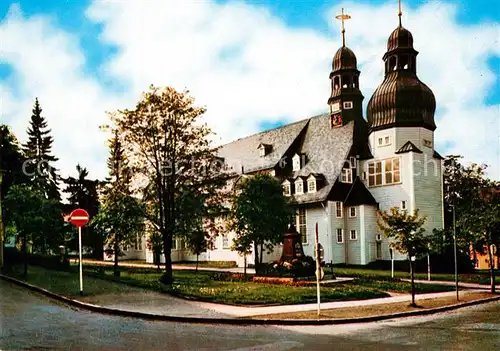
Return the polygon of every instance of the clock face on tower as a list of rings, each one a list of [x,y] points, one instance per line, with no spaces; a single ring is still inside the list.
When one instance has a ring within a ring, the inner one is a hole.
[[[336,113],[331,115],[331,122],[332,128],[335,127],[342,126],[342,118],[340,113]]]

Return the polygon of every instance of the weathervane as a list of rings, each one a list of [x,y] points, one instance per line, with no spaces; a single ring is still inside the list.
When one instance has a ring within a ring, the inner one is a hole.
[[[399,21],[399,25],[401,28],[402,24],[402,11],[401,0],[398,0],[398,5],[399,9],[398,13]]]
[[[335,18],[341,20],[342,26],[342,34],[343,46],[345,46],[345,30],[344,21],[348,19],[351,19],[351,16],[347,14],[344,14],[344,8],[342,8],[342,10],[341,14],[336,16]]]

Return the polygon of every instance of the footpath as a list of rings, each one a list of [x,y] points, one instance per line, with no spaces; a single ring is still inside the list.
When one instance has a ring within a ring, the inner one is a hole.
[[[137,291],[120,294],[101,295],[93,297],[85,297],[83,301],[114,309],[159,315],[213,318],[240,318],[283,313],[313,311],[317,309],[317,303],[289,305],[265,306],[238,306],[187,300],[160,293],[137,288]],[[403,294],[389,297],[363,300],[329,302],[321,303],[321,310],[330,309],[378,305],[405,302],[411,303],[411,294]],[[461,283],[459,287],[470,290],[460,292],[460,294],[483,292],[490,287],[486,285],[467,283]],[[421,294],[416,296],[417,301],[455,296],[455,291],[437,293]],[[199,267],[199,270],[227,272],[243,272],[243,268],[219,268]],[[157,268],[153,264],[125,262],[120,264],[127,267],[148,268]],[[437,281],[417,280],[416,283],[424,283],[450,285],[454,285],[454,282],[444,281]],[[84,260],[84,264],[92,264],[113,265],[113,262]],[[173,269],[179,270],[195,268],[193,266],[173,264]],[[247,273],[254,274],[254,269],[247,269]],[[351,278],[340,278],[334,281],[353,279]],[[331,281],[322,281],[326,284]]]

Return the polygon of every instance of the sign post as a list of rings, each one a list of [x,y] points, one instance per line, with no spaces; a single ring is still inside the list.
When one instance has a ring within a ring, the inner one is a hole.
[[[318,318],[320,315],[320,280],[324,277],[324,273],[321,267],[322,254],[321,245],[319,244],[318,223],[316,223],[315,230],[315,237],[316,263],[316,267],[317,289],[317,312]]]
[[[79,268],[80,290],[80,295],[83,296],[83,283],[82,262],[82,248],[81,231],[81,227],[88,223],[89,219],[89,215],[85,210],[81,209],[75,209],[70,215],[70,222],[74,225],[78,227],[79,243]]]

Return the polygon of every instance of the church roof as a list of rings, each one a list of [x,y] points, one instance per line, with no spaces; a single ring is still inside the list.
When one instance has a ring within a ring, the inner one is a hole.
[[[296,203],[312,203],[326,200],[333,186],[341,171],[342,166],[350,150],[353,141],[354,127],[353,121],[342,127],[332,128],[329,114],[323,114],[277,128],[239,139],[231,143],[221,146],[218,153],[235,172],[240,173],[243,167],[244,174],[264,170],[275,169],[281,178],[292,181],[298,177],[307,177],[312,174],[322,178],[321,186],[313,193],[306,193],[292,196],[292,201]],[[292,172],[290,167],[293,157],[296,153],[305,155],[305,163],[299,171]],[[272,145],[272,150],[267,156],[261,156],[257,147],[260,143]]]
[[[309,120],[307,119],[277,128],[266,131],[246,137],[238,139],[228,144],[221,146],[218,151],[218,156],[223,157],[228,165],[232,167],[235,172],[240,173],[243,166],[243,173],[247,173],[272,168],[277,164],[306,125]],[[266,144],[272,146],[272,152],[262,157],[258,148],[259,144]]]
[[[422,151],[410,141],[407,141],[400,149],[395,152],[396,154],[400,154],[410,152],[422,153]]]
[[[291,177],[304,176],[308,177],[311,174],[320,174],[324,176],[322,186],[313,193],[306,193],[293,196],[293,201],[297,203],[312,203],[326,200],[331,191],[333,186],[339,175],[350,150],[353,141],[354,127],[354,123],[351,122],[344,126],[336,128],[331,128],[330,115],[322,115],[310,119],[302,144],[300,147],[300,152],[306,154],[306,164],[298,171],[292,173]]]

